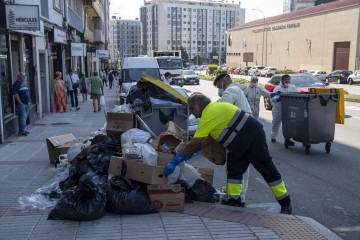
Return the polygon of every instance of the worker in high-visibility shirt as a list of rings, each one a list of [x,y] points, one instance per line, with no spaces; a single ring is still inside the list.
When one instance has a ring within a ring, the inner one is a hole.
[[[219,102],[227,102],[236,106],[240,109],[251,115],[252,115],[251,109],[247,99],[244,94],[243,90],[249,86],[245,85],[247,84],[233,83],[231,77],[227,74],[219,74],[213,82],[214,86],[218,88],[218,94],[221,98],[216,101]],[[248,188],[249,172],[249,167],[243,175],[243,183],[242,190],[240,195],[241,207],[245,206],[246,200],[246,193]]]
[[[244,88],[244,93],[250,105],[253,115],[253,117],[258,118],[259,116],[260,104],[260,100],[261,96],[267,97],[271,98],[271,93],[264,88],[263,86],[259,86],[258,83],[258,79],[256,75],[255,75],[251,77],[249,87],[245,89]]]
[[[242,176],[251,162],[255,168],[263,177],[267,183],[281,206],[281,213],[290,214],[292,210],[290,197],[288,194],[280,174],[273,163],[269,153],[262,124],[257,120],[242,110],[231,104],[218,102],[211,102],[210,99],[201,93],[194,93],[189,97],[188,102],[189,110],[196,118],[200,118],[197,130],[194,136],[184,148],[182,152],[177,153],[173,160],[167,164],[164,173],[165,177],[172,173],[180,162],[190,159],[192,155],[200,150],[211,142],[212,138],[221,144],[228,150],[227,159],[227,183],[226,187],[227,197],[222,200],[222,204],[236,206],[240,206],[240,195],[242,188]]]

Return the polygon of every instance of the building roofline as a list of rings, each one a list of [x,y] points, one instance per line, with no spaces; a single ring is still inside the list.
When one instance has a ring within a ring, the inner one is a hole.
[[[238,2],[240,3],[230,3],[224,2],[228,0],[211,0],[213,1],[205,0],[144,0],[144,5],[158,3],[176,3],[181,2],[188,3],[186,2],[197,3],[203,3],[207,4],[209,3],[219,5],[230,6],[234,7],[235,5],[236,7],[241,6],[241,1]]]
[[[265,18],[265,24],[269,24],[283,21],[288,20],[297,19],[295,18],[305,17],[318,14],[320,13],[324,13],[339,10],[346,8],[352,8],[350,7],[360,6],[360,0],[339,0],[337,1],[328,3],[295,11],[283,14]],[[260,19],[243,24],[226,31],[228,32],[232,32],[237,30],[244,29],[257,26],[264,26],[264,18]]]

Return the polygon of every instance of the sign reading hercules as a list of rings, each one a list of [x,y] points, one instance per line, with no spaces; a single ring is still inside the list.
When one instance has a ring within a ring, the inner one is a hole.
[[[278,25],[270,27],[261,28],[252,30],[252,33],[260,33],[266,31],[264,32],[268,31],[272,31],[283,30],[287,29],[296,28],[300,27],[300,23],[292,23],[290,24],[286,24]]]
[[[40,29],[39,6],[35,5],[6,5],[5,4],[7,29],[12,30],[40,30]]]

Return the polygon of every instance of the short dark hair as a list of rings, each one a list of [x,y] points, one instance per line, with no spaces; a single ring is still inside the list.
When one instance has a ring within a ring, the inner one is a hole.
[[[164,75],[165,77],[170,76],[171,76],[171,73],[170,72],[166,72]]]
[[[282,81],[283,80],[286,78],[291,78],[290,75],[286,74],[285,73],[282,77]]]
[[[192,102],[192,103],[201,105],[204,109],[211,101],[210,98],[209,98],[205,95],[199,92],[196,92],[192,94],[188,99],[188,103]]]
[[[217,76],[213,83],[215,87],[217,86],[218,82],[226,78],[231,81],[231,79],[229,75],[227,74],[221,74]]]

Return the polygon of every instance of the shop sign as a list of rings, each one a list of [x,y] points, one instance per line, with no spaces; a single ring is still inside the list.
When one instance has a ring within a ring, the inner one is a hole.
[[[71,43],[71,56],[78,56],[82,57],[86,56],[86,44],[82,43]]]
[[[247,52],[243,53],[243,62],[253,62],[253,53],[251,52]]]
[[[287,29],[298,28],[300,27],[300,23],[291,23],[286,24],[283,24],[270,27],[261,28],[255,29],[252,30],[252,33],[259,33],[273,31],[283,30]]]
[[[108,58],[110,57],[110,53],[109,50],[96,50],[96,56],[99,57]]]
[[[67,44],[66,32],[54,27],[53,31],[53,35],[54,43],[55,43]]]
[[[35,5],[5,5],[6,19],[7,29],[12,30],[40,30],[40,29],[39,6]]]

